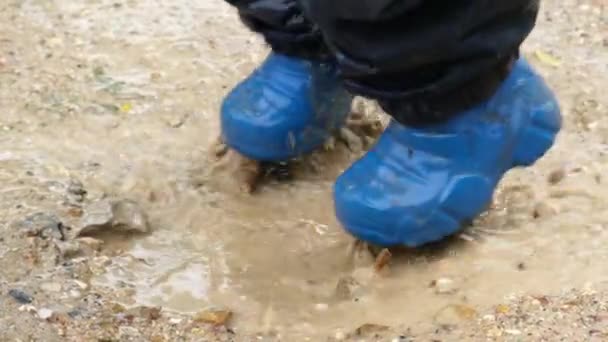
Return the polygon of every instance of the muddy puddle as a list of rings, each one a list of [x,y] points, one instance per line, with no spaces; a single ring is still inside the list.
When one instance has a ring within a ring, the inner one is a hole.
[[[230,187],[231,173],[212,173],[209,152],[218,131],[217,112],[222,96],[268,53],[259,39],[242,28],[232,10],[219,0],[158,2],[153,0],[111,1],[6,1],[0,7],[0,173],[3,221],[15,220],[20,212],[10,203],[52,188],[52,182],[76,177],[85,185],[90,201],[108,194],[135,199],[148,214],[153,232],[145,237],[109,237],[104,248],[113,255],[105,271],[95,276],[91,283],[99,291],[117,292],[123,304],[161,306],[168,311],[195,313],[208,308],[228,309],[234,313],[233,330],[282,336],[286,340],[304,340],[351,331],[362,324],[403,325],[420,332],[435,326],[443,308],[456,304],[474,308],[490,305],[517,293],[551,293],[608,280],[605,265],[607,255],[608,193],[606,185],[606,101],[597,100],[605,80],[589,77],[606,71],[606,49],[584,60],[564,52],[565,66],[545,65],[534,59],[534,50],[556,47],[557,43],[543,26],[536,31],[525,51],[560,95],[567,123],[556,148],[535,167],[510,173],[503,182],[491,210],[452,241],[418,251],[396,251],[386,273],[374,276],[370,261],[353,259],[351,238],[344,234],[333,215],[331,188],[334,178],[357,156],[344,148],[317,154],[314,167],[302,166],[293,182],[271,182],[250,196]],[[345,295],[335,289],[346,278],[359,284],[355,292]],[[449,288],[439,291],[437,283],[449,283]]]

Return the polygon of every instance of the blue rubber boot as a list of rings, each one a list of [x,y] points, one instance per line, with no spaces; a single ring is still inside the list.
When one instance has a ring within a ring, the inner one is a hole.
[[[289,57],[272,52],[261,66],[231,91],[224,100],[221,109],[221,120],[222,138],[227,145],[247,157],[261,161],[285,161],[310,152],[322,146],[333,130],[344,124],[351,108],[352,96],[342,87],[337,75],[337,69],[333,66]]]
[[[491,99],[443,124],[420,129],[408,128],[396,122],[392,122],[373,148],[339,177],[334,188],[335,206],[338,218],[347,231],[356,237],[370,243],[386,247],[400,245],[415,247],[440,240],[459,231],[463,224],[475,218],[489,207],[496,186],[506,172],[515,167],[532,165],[548,151],[561,127],[561,116],[558,103],[544,82],[524,60],[519,60],[508,77]]]

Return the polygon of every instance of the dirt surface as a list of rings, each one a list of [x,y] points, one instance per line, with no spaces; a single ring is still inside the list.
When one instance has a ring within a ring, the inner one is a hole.
[[[335,177],[364,151],[369,142],[354,126],[355,135],[342,132],[321,151],[294,163],[292,181],[266,180],[253,195],[242,190],[255,168],[235,156],[217,160],[218,110],[223,95],[258,64],[268,52],[262,41],[241,26],[233,10],[221,1],[66,1],[4,0],[0,6],[0,297],[0,341],[386,341],[600,341],[608,339],[608,277],[606,273],[608,210],[607,168],[608,106],[608,5],[604,0],[545,1],[538,26],[522,50],[556,92],[562,105],[566,125],[555,148],[533,168],[512,171],[503,181],[491,209],[456,239],[416,251],[394,251],[375,263],[368,250],[345,235],[333,215],[330,188]],[[386,118],[371,104],[360,102],[353,109],[369,122]]]

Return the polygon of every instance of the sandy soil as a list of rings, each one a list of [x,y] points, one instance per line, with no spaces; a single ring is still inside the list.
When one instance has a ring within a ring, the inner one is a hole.
[[[371,257],[365,250],[353,249],[353,241],[341,230],[331,211],[331,185],[336,176],[364,151],[358,141],[337,141],[295,165],[295,179],[284,183],[271,179],[253,195],[243,193],[240,180],[248,175],[230,163],[218,164],[212,156],[218,131],[217,112],[222,96],[268,53],[260,39],[243,29],[232,9],[220,1],[65,1],[7,0],[0,4],[0,269],[0,341],[334,341],[583,341],[607,339],[608,276],[605,269],[608,238],[607,140],[608,35],[608,4],[602,0],[545,1],[538,27],[524,46],[524,54],[538,69],[559,96],[566,125],[555,148],[533,168],[512,171],[502,183],[491,210],[456,239],[417,251],[395,251],[387,269],[375,274]],[[362,103],[354,108],[372,121],[383,116],[372,104]]]

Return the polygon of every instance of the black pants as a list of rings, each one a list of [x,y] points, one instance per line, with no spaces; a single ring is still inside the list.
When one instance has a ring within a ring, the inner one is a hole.
[[[251,29],[262,34],[269,45],[277,52],[303,58],[329,61],[338,65],[345,85],[352,93],[377,100],[384,110],[405,125],[423,125],[444,120],[486,99],[493,94],[509,72],[512,64],[519,56],[520,45],[534,27],[539,8],[539,0],[226,0],[237,7],[242,21]]]

